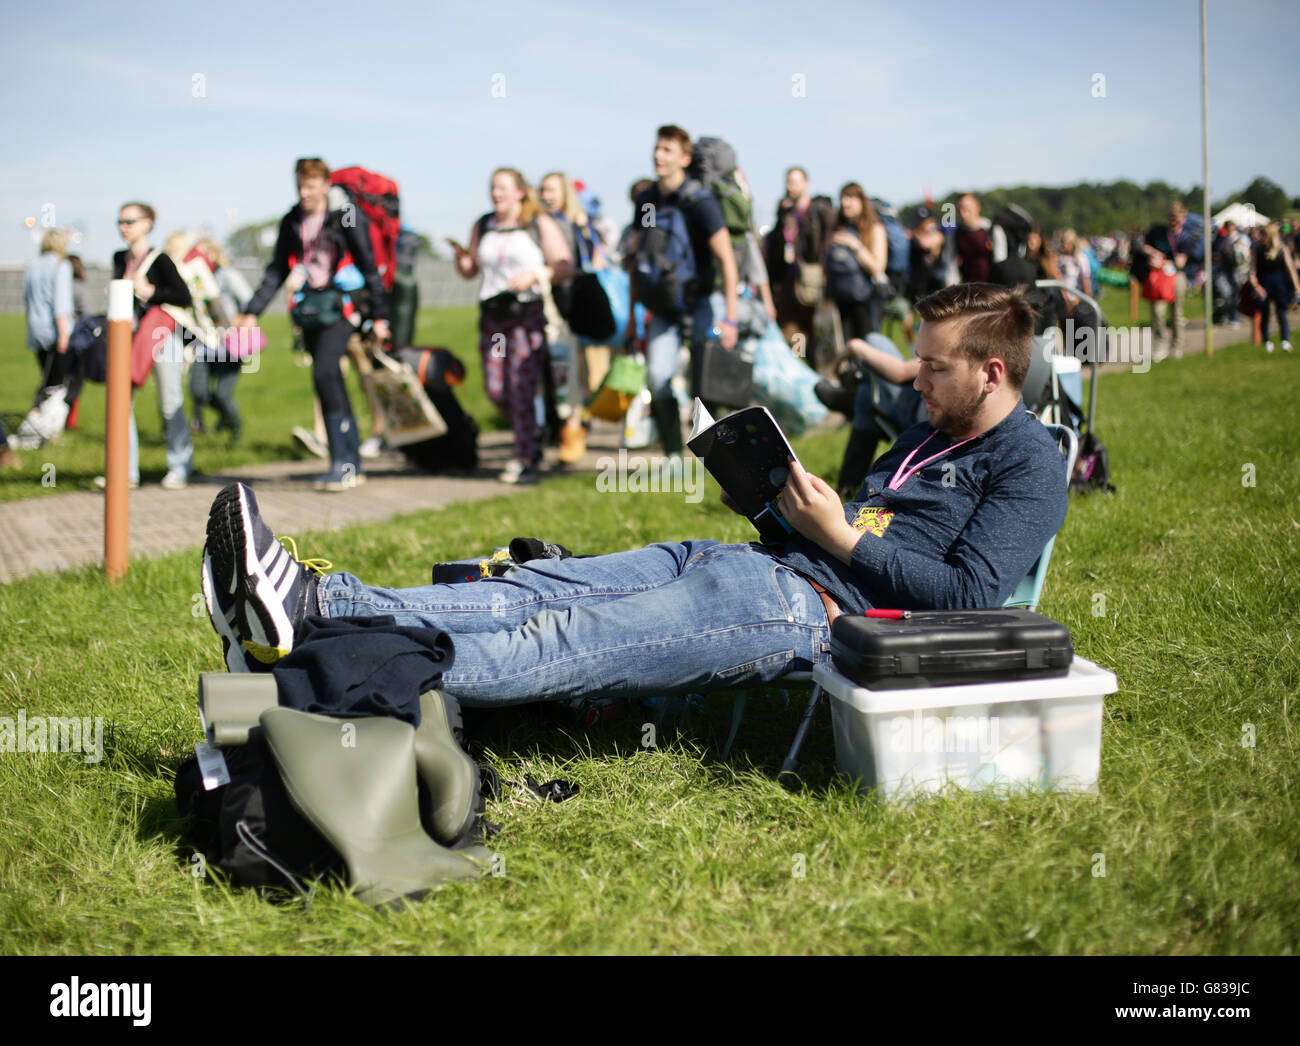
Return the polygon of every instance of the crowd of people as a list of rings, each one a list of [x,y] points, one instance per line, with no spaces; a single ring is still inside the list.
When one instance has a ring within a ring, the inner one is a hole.
[[[651,415],[668,458],[682,453],[682,383],[698,392],[703,347],[710,342],[732,351],[740,339],[745,308],[775,321],[790,348],[826,377],[817,394],[829,406],[858,419],[852,387],[865,369],[905,386],[912,365],[879,336],[890,318],[910,343],[917,327],[913,305],[937,290],[965,282],[1017,286],[1058,280],[1051,321],[1098,322],[1080,295],[1098,297],[1102,269],[1126,270],[1135,292],[1150,300],[1158,359],[1181,352],[1184,301],[1204,280],[1203,227],[1176,202],[1166,220],[1140,233],[1084,237],[1071,228],[1044,231],[1021,208],[1005,207],[990,219],[973,192],[958,196],[953,213],[928,201],[906,226],[893,207],[854,181],[841,186],[837,199],[814,193],[807,169],[790,166],[771,226],[760,238],[744,173],[734,164],[721,180],[699,175],[701,147],[683,128],[665,124],[654,135],[653,174],[630,187],[634,218],[620,233],[602,216],[599,198],[557,169],[532,186],[518,169],[499,167],[489,178],[490,209],[474,221],[465,244],[450,239],[457,273],[479,283],[479,351],[488,397],[512,426],[514,454],[499,478],[513,484],[539,480],[547,441],[558,445],[561,463],[581,457],[589,422],[583,407],[592,391],[585,340],[567,326],[578,276],[613,267],[628,272],[627,330],[617,332],[620,347],[644,349]],[[370,249],[364,213],[345,216],[325,162],[311,157],[294,166],[298,200],[281,221],[271,262],[255,291],[244,282],[215,241],[172,236],[161,250],[150,244],[157,216],[149,205],[134,201],[121,207],[117,225],[126,246],[113,259],[113,277],[131,279],[136,296],[132,386],[141,387],[153,370],[167,451],[166,489],[186,487],[193,469],[193,437],[207,433],[204,411],[215,407],[219,429],[238,441],[243,425],[234,391],[243,368],[211,331],[252,328],[281,285],[287,284],[291,317],[309,357],[330,470],[315,481],[318,490],[347,490],[364,480],[359,426],[343,375],[350,342],[363,320],[378,343],[389,339],[389,300]],[[1270,312],[1275,314],[1283,351],[1291,351],[1287,310],[1300,288],[1292,252],[1300,230],[1273,224],[1245,231],[1229,221],[1213,235],[1216,318],[1239,326],[1239,310],[1258,314],[1259,338],[1271,353]],[[52,229],[26,277],[28,336],[44,391],[63,382],[72,327],[87,310],[79,259],[66,256],[66,238]],[[138,442],[132,414],[130,482],[139,483]],[[690,374],[678,374],[683,347],[689,348]],[[555,357],[566,360],[562,388],[556,383]],[[188,422],[183,389],[187,365],[191,403]],[[641,338],[636,315],[646,312]]]

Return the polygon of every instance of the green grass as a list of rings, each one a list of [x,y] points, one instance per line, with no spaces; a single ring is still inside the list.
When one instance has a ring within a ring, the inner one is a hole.
[[[642,750],[640,711],[588,733],[561,712],[540,707],[480,717],[474,736],[485,758],[508,779],[565,777],[581,784],[580,796],[558,806],[516,796],[490,805],[506,876],[450,885],[408,910],[372,912],[337,887],[319,889],[309,908],[297,901],[277,905],[189,873],[172,800],[172,771],[200,736],[194,705],[196,673],[221,668],[215,637],[195,606],[198,549],[133,567],[123,588],[109,591],[94,569],[0,587],[0,714],[105,716],[108,754],[97,767],[70,755],[0,754],[0,950],[17,953],[1017,953],[1295,954],[1300,940],[1300,746],[1297,734],[1300,517],[1300,440],[1292,420],[1297,361],[1241,347],[1102,379],[1097,424],[1110,452],[1117,494],[1072,497],[1041,610],[1070,626],[1079,653],[1116,671],[1121,690],[1106,702],[1099,796],[943,796],[904,810],[859,797],[837,780],[825,713],[808,741],[805,792],[789,795],[772,783],[804,698],[767,691],[729,761],[719,759],[726,702],[657,749]],[[301,540],[300,547],[378,584],[420,584],[430,563],[533,533],[594,554],[667,538],[749,539],[748,527],[708,497],[698,506],[671,495],[596,496],[590,478],[567,477],[497,500]],[[846,434],[842,430],[801,441],[798,451],[811,469],[829,475]],[[1255,747],[1243,747],[1243,725],[1253,725]],[[1104,854],[1106,877],[1094,877],[1095,854]]]
[[[195,437],[195,467],[203,473],[254,463],[287,460],[305,455],[290,438],[294,425],[313,427],[313,393],[310,368],[296,364],[307,357],[292,352],[292,340],[286,315],[274,312],[262,320],[270,344],[257,360],[257,370],[241,375],[235,394],[244,418],[245,434],[239,446],[231,447],[224,433]],[[93,478],[104,472],[105,386],[86,384],[77,429],[63,434],[55,444],[22,453],[22,468],[0,474],[0,501],[93,489]],[[478,365],[477,309],[472,306],[421,310],[417,329],[416,344],[450,347],[467,366],[467,382],[457,390],[461,403],[484,429],[506,427],[484,392],[481,369]],[[25,348],[26,324],[21,314],[0,314],[0,409],[11,434],[29,407],[40,377],[34,355]],[[166,471],[165,450],[155,384],[151,379],[136,395],[136,417],[140,435],[141,475],[145,482],[160,480]],[[368,416],[355,374],[347,379],[354,406],[363,418]],[[40,482],[53,465],[56,483]],[[210,429],[215,427],[216,411],[206,412]],[[187,417],[192,409],[186,381]]]

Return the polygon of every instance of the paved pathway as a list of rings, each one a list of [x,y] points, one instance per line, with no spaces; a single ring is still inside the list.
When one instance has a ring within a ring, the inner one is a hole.
[[[495,478],[511,454],[509,432],[490,432],[480,436],[480,469],[471,476],[432,476],[409,468],[403,456],[393,451],[367,464],[367,483],[349,492],[331,494],[314,491],[308,479],[324,470],[324,463],[317,459],[250,465],[196,478],[185,491],[169,491],[156,484],[145,484],[130,494],[129,545],[131,558],[154,557],[202,545],[210,504],[220,488],[235,479],[247,482],[256,489],[261,510],[277,532],[337,529],[354,523],[383,521],[402,514],[507,494],[523,489],[501,483]],[[44,496],[0,504],[0,584],[39,573],[103,564],[104,497],[100,493],[79,492]],[[595,472],[599,456],[618,452],[620,427],[596,422],[585,458],[569,470]]]

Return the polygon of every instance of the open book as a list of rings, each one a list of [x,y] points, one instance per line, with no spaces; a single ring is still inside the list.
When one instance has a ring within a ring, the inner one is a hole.
[[[751,521],[765,541],[782,540],[794,532],[779,512],[779,499],[788,477],[790,458],[798,459],[781,429],[767,407],[752,406],[730,414],[720,421],[715,421],[698,397],[695,401],[691,433],[687,445],[744,515]]]

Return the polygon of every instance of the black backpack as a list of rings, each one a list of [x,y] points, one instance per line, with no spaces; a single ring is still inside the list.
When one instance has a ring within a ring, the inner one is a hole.
[[[246,745],[222,749],[231,781],[210,791],[204,789],[203,774],[194,756],[178,768],[174,785],[179,814],[191,819],[185,838],[210,866],[221,869],[236,885],[260,888],[281,888],[291,886],[303,892],[302,880],[316,878],[343,867],[337,852],[293,806],[259,727],[252,729]]]
[[[1008,257],[1022,256],[1027,246],[1028,238],[1033,229],[1033,218],[1024,208],[1014,204],[1007,204],[993,216],[992,225],[1003,230],[1006,240]]]
[[[661,317],[679,317],[690,310],[700,290],[695,255],[685,209],[711,191],[689,176],[678,188],[664,197],[656,185],[637,198],[636,219],[639,223],[647,213],[646,206],[653,206],[653,224],[639,226],[635,253],[630,274],[637,301]]]
[[[83,316],[77,320],[69,337],[68,347],[79,357],[81,365],[81,376],[85,380],[101,383],[107,382],[107,321],[104,315]]]
[[[1082,438],[1073,474],[1070,480],[1070,489],[1085,492],[1100,490],[1111,493],[1115,492],[1115,487],[1110,481],[1107,447],[1089,430]]]

